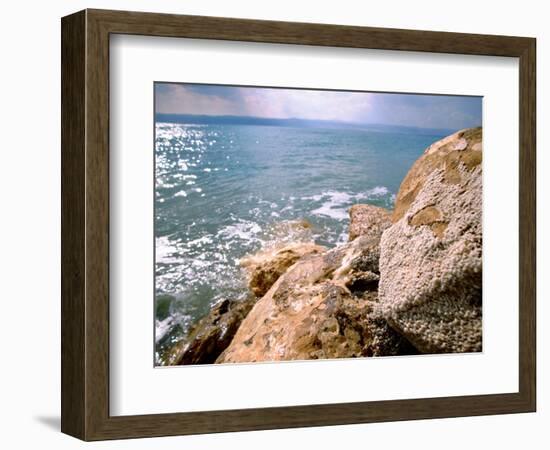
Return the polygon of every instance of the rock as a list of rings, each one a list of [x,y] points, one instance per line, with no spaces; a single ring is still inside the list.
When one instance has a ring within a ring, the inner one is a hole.
[[[301,243],[299,242],[287,245],[281,248],[268,248],[250,257],[244,258],[240,261],[241,266],[245,268],[248,273],[249,288],[258,297],[262,297],[284,272],[299,259],[306,256],[324,252],[326,249],[313,243]]]
[[[244,300],[224,300],[213,307],[207,316],[200,320],[189,332],[187,338],[181,340],[172,348],[164,358],[164,365],[212,364],[223,351],[229,345],[241,323],[256,301],[254,297]]]
[[[238,330],[232,342],[216,362],[220,363],[331,358],[362,355],[363,344],[363,330],[355,325],[360,325],[368,311],[366,302],[352,296],[345,285],[332,282],[332,276],[342,260],[344,253],[331,251],[325,254],[317,255],[302,259],[290,268],[284,275],[280,277],[263,298],[258,301]]]
[[[349,243],[341,247],[331,250],[335,255],[341,258],[334,272],[333,279],[342,283],[355,295],[361,296],[363,292],[377,291],[379,279],[379,246],[380,236],[373,238],[367,235],[363,235],[356,239],[353,244]]]
[[[394,224],[384,232],[380,246],[379,312],[395,330],[404,336],[421,352],[429,353],[482,351],[482,132],[481,127],[458,132],[430,146],[413,166],[401,184],[392,218]]]
[[[380,236],[383,231],[391,225],[391,219],[392,213],[384,208],[366,204],[356,204],[351,207],[349,211],[350,216],[349,237],[349,242],[360,236],[366,234],[372,235],[373,237]]]
[[[364,234],[351,242],[322,253],[313,253],[301,258],[282,274],[266,293],[255,305],[241,325],[230,345],[215,362],[224,363],[289,360],[322,359],[381,355],[381,348],[398,355],[416,351],[408,342],[387,328],[384,320],[372,315],[377,302],[379,242],[383,227],[374,219],[371,232],[365,228]],[[382,218],[387,221],[387,215]]]
[[[405,337],[395,331],[384,318],[372,312],[368,317],[367,326],[368,333],[370,337],[370,341],[364,351],[366,356],[393,356],[414,355],[420,353]],[[376,311],[377,305],[373,305]]]
[[[277,244],[285,244],[300,242],[313,242],[313,227],[306,219],[296,219],[294,220],[284,220],[273,223],[266,231],[270,242]]]
[[[402,182],[396,198],[392,219],[393,223],[401,219],[415,199],[428,178],[435,170],[444,166],[444,179],[451,184],[460,181],[459,166],[470,170],[481,165],[482,155],[482,128],[472,128],[455,133],[433,144],[425,150],[424,154],[413,165]]]

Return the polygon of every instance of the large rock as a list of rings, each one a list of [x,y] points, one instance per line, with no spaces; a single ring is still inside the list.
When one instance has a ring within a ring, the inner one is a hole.
[[[379,297],[380,312],[396,331],[402,334],[421,352],[473,352],[482,350],[482,129],[476,128],[458,132],[430,146],[415,163],[402,183],[396,201],[393,217],[394,224],[384,232],[381,243]]]
[[[381,235],[383,231],[391,225],[391,217],[392,213],[386,209],[368,204],[356,204],[351,207],[349,211],[350,216],[349,239],[351,241],[362,235],[368,234],[374,237]]]
[[[178,342],[165,356],[163,361],[165,365],[209,364],[214,362],[222,352],[229,345],[241,323],[249,312],[256,301],[254,297],[244,300],[224,300],[213,307],[208,314],[193,327],[185,338]]]
[[[258,297],[262,297],[284,272],[297,261],[304,256],[321,253],[327,249],[310,242],[308,243],[297,242],[285,246],[281,248],[274,247],[263,250],[256,254],[241,260],[240,265],[245,268],[248,273],[248,282],[250,290]]]
[[[366,356],[398,356],[419,354],[418,350],[402,335],[394,330],[383,317],[377,313],[377,305],[373,304],[373,310],[368,316],[366,326],[369,337],[369,342],[364,352]]]
[[[456,184],[461,182],[460,170],[471,170],[481,166],[482,156],[482,128],[472,128],[455,133],[433,144],[425,150],[424,154],[419,158],[411,168],[402,182],[396,198],[392,220],[395,223],[404,216],[430,176],[437,170],[443,170],[443,179],[446,184]]]
[[[345,253],[330,251],[322,255],[315,255],[303,258],[282,276],[276,282],[263,298],[259,300],[240,327],[233,340],[217,362],[246,362],[330,358],[350,356],[361,356],[363,347],[363,329],[356,330],[355,326],[361,323],[368,310],[366,302],[353,297],[345,285],[332,282],[332,275],[339,268]]]
[[[382,318],[373,314],[377,300],[379,242],[382,228],[377,221],[373,222],[373,232],[364,234],[353,241],[320,254],[312,253],[301,258],[284,273],[255,305],[241,325],[232,342],[218,359],[217,363],[318,359],[369,356],[378,356],[385,352],[389,354],[407,354],[417,352],[407,341],[390,329]]]

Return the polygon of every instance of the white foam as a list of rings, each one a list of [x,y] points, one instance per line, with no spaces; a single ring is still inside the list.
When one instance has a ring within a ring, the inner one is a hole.
[[[302,197],[303,200],[312,200],[315,202],[326,199],[326,201],[319,207],[311,211],[313,215],[329,217],[340,221],[348,219],[348,207],[359,201],[367,200],[387,195],[391,192],[384,186],[377,186],[366,191],[355,194],[339,191],[328,191],[308,197]]]
[[[205,244],[211,244],[213,241],[210,235],[205,235],[200,238],[195,239],[190,241],[188,241],[186,245],[189,247],[196,246],[201,246]]]
[[[313,196],[310,198],[315,201],[320,201],[321,199],[328,198],[320,207],[313,210],[312,213],[313,215],[329,217],[339,221],[348,219],[347,207],[346,209],[341,206],[350,204],[352,202],[353,196],[347,192],[335,191],[329,191]]]
[[[340,208],[335,208],[329,201],[320,207],[310,212],[314,215],[321,216],[326,216],[338,220],[344,220],[348,218],[348,214],[346,209]]]
[[[216,235],[226,238],[236,238],[247,241],[253,239],[257,239],[256,235],[262,231],[260,226],[256,223],[251,221],[243,221],[226,226],[219,231]]]
[[[389,194],[389,190],[384,186],[377,186],[363,193],[361,193],[357,194],[356,198],[360,199],[365,198],[369,198],[383,196]]]
[[[155,340],[157,343],[162,340],[167,333],[172,329],[176,322],[173,316],[170,316],[165,319],[161,321],[156,320],[155,329]]]
[[[179,250],[175,244],[167,237],[156,237],[155,250],[156,262],[160,263],[168,264],[179,261],[177,257]]]

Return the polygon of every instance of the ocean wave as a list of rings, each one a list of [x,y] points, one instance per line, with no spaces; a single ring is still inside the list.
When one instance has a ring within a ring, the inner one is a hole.
[[[256,222],[245,220],[241,220],[233,224],[228,225],[219,230],[216,236],[221,237],[228,239],[232,239],[237,238],[245,241],[258,240],[258,234],[261,233],[262,229]]]
[[[180,260],[179,255],[181,250],[178,247],[176,243],[170,240],[166,235],[162,237],[157,237],[155,240],[155,255],[156,263],[169,264],[176,263]]]
[[[194,239],[187,242],[186,245],[188,247],[201,247],[204,245],[213,243],[212,236],[208,234],[206,234],[199,238]]]
[[[163,320],[155,320],[155,340],[157,344],[164,339],[178,323],[178,321],[175,315],[171,315]]]
[[[314,202],[324,201],[321,205],[310,212],[314,215],[328,217],[340,221],[349,219],[348,212],[348,208],[355,203],[382,198],[390,195],[390,191],[384,186],[377,186],[364,192],[354,193],[330,190],[313,196],[302,197],[302,200],[311,200]]]
[[[311,211],[313,215],[329,217],[336,220],[341,221],[345,220],[349,217],[346,209],[336,207],[339,204],[329,201],[322,205],[322,206]]]
[[[365,198],[367,199],[382,196],[389,194],[389,191],[387,187],[383,186],[377,186],[363,193],[361,193],[357,194],[356,198],[359,199]]]

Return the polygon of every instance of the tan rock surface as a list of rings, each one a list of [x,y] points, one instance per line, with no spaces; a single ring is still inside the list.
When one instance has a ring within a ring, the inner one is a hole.
[[[363,330],[356,330],[354,326],[346,326],[346,320],[359,319],[367,314],[368,310],[366,302],[352,297],[345,285],[332,282],[332,276],[344,257],[344,252],[329,251],[323,255],[316,255],[303,258],[286,272],[257,303],[240,327],[232,342],[217,362],[245,362],[329,358],[348,356],[360,356],[364,345],[362,341]]]
[[[258,297],[262,297],[284,272],[297,261],[301,258],[307,255],[318,254],[326,251],[325,247],[320,246],[313,243],[302,243],[298,242],[287,245],[281,248],[270,248],[259,252],[240,261],[240,265],[245,268],[248,274],[248,281],[250,290]]]

